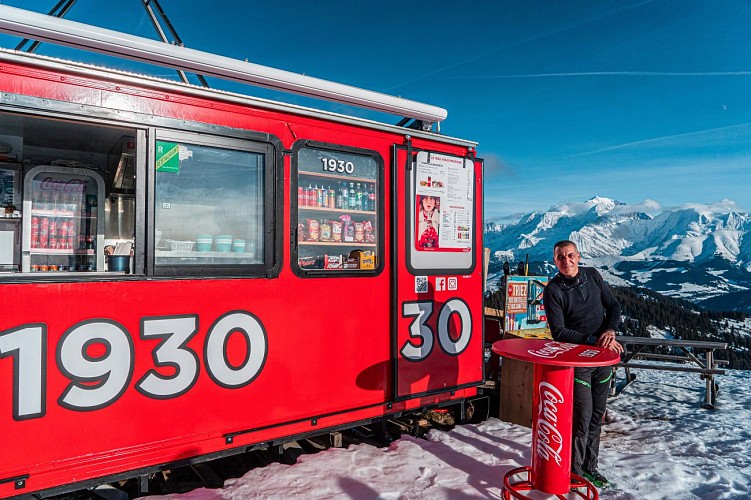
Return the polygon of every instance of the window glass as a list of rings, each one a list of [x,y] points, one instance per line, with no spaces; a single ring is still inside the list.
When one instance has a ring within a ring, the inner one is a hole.
[[[265,157],[263,153],[180,142],[157,140],[155,154],[156,170],[155,193],[155,266],[193,266],[197,269],[209,266],[237,266],[263,263],[264,249],[264,171]]]
[[[380,231],[380,163],[375,154],[360,154],[324,148],[305,147],[298,150],[296,155],[297,175],[296,183],[297,195],[297,270],[308,274],[322,273],[373,272],[380,267],[379,257]]]

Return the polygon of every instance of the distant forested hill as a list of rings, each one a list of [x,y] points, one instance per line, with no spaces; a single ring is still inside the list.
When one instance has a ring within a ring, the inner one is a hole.
[[[660,336],[679,339],[724,342],[728,343],[728,351],[714,353],[716,358],[729,360],[729,368],[747,370],[751,369],[751,318],[741,312],[725,312],[709,311],[689,301],[669,297],[644,288],[612,286],[610,287],[622,307],[622,320],[618,333],[622,335],[630,335],[646,337]],[[486,294],[485,305],[498,309],[504,309],[503,303],[505,286],[501,286],[499,290]]]
[[[622,308],[621,334],[651,337],[650,327],[673,337],[686,340],[702,340],[728,343],[728,351],[716,353],[716,359],[726,359],[730,361],[729,368],[740,369],[751,369],[751,334],[749,330],[751,323],[745,314],[740,312],[719,312],[706,310],[687,301],[668,297],[644,288],[611,287]]]

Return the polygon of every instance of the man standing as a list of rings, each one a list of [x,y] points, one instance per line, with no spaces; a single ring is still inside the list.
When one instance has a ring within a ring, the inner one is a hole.
[[[620,306],[596,269],[588,267],[579,267],[580,255],[575,242],[564,240],[554,244],[554,259],[559,272],[549,283],[544,292],[544,304],[548,322],[554,341],[593,345],[623,353],[623,348],[615,339],[615,330],[620,320]],[[606,410],[609,381],[612,375],[611,366],[601,367],[576,367],[574,373],[573,436],[572,449],[572,472],[586,478],[598,487],[607,486],[609,482],[597,469],[602,420]]]

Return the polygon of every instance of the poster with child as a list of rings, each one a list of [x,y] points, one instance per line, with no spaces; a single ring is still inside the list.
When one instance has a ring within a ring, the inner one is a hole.
[[[417,242],[416,244],[419,249],[434,249],[439,247],[440,215],[440,198],[430,195],[418,195],[416,223],[417,231]]]

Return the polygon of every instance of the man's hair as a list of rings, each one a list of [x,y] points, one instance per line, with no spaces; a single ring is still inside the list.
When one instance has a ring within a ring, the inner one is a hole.
[[[577,253],[579,252],[577,245],[574,242],[570,240],[562,240],[555,243],[553,249],[554,253],[559,247],[573,246]]]

